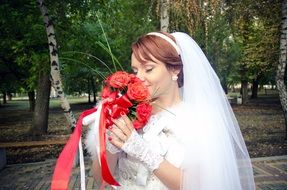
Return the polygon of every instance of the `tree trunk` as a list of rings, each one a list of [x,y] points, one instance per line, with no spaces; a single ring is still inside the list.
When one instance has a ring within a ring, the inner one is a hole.
[[[96,97],[96,91],[95,82],[93,78],[94,77],[90,78],[93,80],[91,80],[93,95],[93,103],[96,103],[97,102]]]
[[[3,104],[6,104],[7,102],[6,96],[6,92],[4,91],[2,92],[3,96]]]
[[[91,83],[89,82],[91,82],[89,77],[88,79],[88,103],[91,103]]]
[[[254,99],[258,97],[258,88],[259,82],[258,78],[254,79],[253,78],[252,85],[252,93],[251,98]]]
[[[64,114],[67,120],[72,128],[76,126],[76,121],[75,117],[72,112],[69,103],[65,97],[62,86],[59,67],[58,48],[56,40],[54,28],[52,22],[49,18],[48,10],[47,9],[44,3],[44,0],[37,0],[44,22],[48,39],[48,43],[49,47],[50,55],[51,70],[52,84],[57,94],[60,98],[61,106],[64,111]]]
[[[28,90],[29,104],[29,111],[33,112],[35,109],[35,94],[34,90],[30,90],[29,92]]]
[[[241,83],[241,88],[242,100],[242,104],[245,104],[248,100],[248,82],[244,80],[242,80]]]
[[[286,138],[287,140],[287,95],[286,86],[284,82],[284,77],[286,68],[287,44],[287,0],[283,0],[282,3],[282,21],[280,41],[280,53],[279,62],[277,70],[276,79],[277,88],[279,92],[280,101],[281,103],[285,119],[286,135],[285,139]]]
[[[40,74],[38,82],[36,100],[35,111],[34,111],[32,128],[30,129],[31,133],[34,137],[42,135],[47,133],[48,125],[49,105],[50,94],[51,84],[49,76],[49,74],[42,71],[40,71]]]
[[[11,101],[12,99],[12,93],[8,92],[7,93],[8,101]]]
[[[226,83],[224,82],[223,81],[222,87],[226,95],[228,94],[228,87]]]
[[[228,94],[228,87],[226,78],[224,75],[222,82],[222,87],[226,95]]]
[[[169,0],[160,0],[161,13],[160,24],[160,30],[164,32],[168,32],[169,30],[169,5],[170,7],[169,3]]]
[[[241,63],[240,64],[239,69],[241,84],[242,100],[242,104],[245,104],[248,100],[248,67],[249,61],[246,59],[247,55],[245,51],[243,51],[243,59]],[[245,12],[241,14],[243,14],[242,17],[241,26],[239,26],[240,30],[241,30],[243,49],[245,49],[247,48],[247,44],[249,44],[250,38],[249,40],[250,32],[251,20],[251,16],[248,11]]]

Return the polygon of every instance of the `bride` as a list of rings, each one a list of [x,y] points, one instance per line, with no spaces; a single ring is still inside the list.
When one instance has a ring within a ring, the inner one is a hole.
[[[145,127],[139,131],[135,131],[129,118],[124,113],[120,118],[113,120],[114,125],[109,128],[107,142],[107,155],[109,166],[120,185],[117,189],[128,189],[132,190],[139,189],[157,190],[164,189],[207,190],[251,190],[255,189],[252,167],[249,156],[236,119],[220,84],[219,80],[202,51],[193,39],[187,34],[178,32],[174,33],[153,32],[140,37],[132,46],[131,66],[134,72],[146,85],[153,96],[153,110],[151,118]],[[86,141],[87,148],[93,160],[93,170],[96,181],[101,182],[101,171],[97,153],[96,129],[93,122]]]

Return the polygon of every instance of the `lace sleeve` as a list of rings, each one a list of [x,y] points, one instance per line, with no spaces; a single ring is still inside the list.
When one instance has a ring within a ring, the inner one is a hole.
[[[150,147],[147,144],[138,134],[135,130],[134,130],[129,138],[122,148],[127,154],[139,160],[144,163],[149,170],[152,171],[158,168],[160,164],[163,160],[163,157],[158,153]]]

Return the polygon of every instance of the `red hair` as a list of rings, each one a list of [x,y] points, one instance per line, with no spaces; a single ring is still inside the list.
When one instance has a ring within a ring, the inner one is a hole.
[[[180,71],[178,75],[178,86],[181,87],[183,86],[183,65],[180,56],[172,45],[168,42],[162,38],[154,35],[145,35],[140,37],[137,41],[132,44],[132,51],[134,55],[137,60],[144,64],[148,61],[154,61],[153,57],[160,61],[164,63],[167,69],[172,70],[180,70]],[[175,42],[176,42],[174,38],[171,34],[163,32],[158,32],[165,35],[171,39]]]

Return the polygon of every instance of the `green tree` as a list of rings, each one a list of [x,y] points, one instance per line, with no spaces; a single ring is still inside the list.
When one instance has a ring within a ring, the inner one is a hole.
[[[33,111],[35,102],[34,91],[37,84],[37,77],[38,79],[37,71],[39,64],[35,61],[34,57],[40,54],[45,56],[45,44],[42,39],[45,33],[42,30],[43,26],[39,24],[40,20],[37,14],[37,10],[34,2],[27,0],[23,1],[5,1],[0,5],[1,23],[1,56],[0,58],[1,68],[5,68],[10,74],[5,76],[11,78],[1,82],[2,90],[5,85],[6,90],[14,92],[21,88],[25,89],[29,96],[30,102],[30,110]],[[10,90],[6,88],[10,86]]]
[[[270,75],[274,77],[275,66],[274,68],[278,55],[278,38],[279,30],[278,32],[279,16],[279,1],[271,1],[267,0],[257,1],[244,0],[240,1],[229,1],[229,9],[231,17],[232,28],[236,41],[241,44],[242,58],[239,65],[239,71],[241,76],[242,94],[244,104],[248,98],[247,90],[248,82],[252,82],[252,97],[256,98],[257,96],[258,84],[262,84],[274,81]]]
[[[72,19],[69,32],[69,35],[65,35],[65,30],[60,28],[56,28],[59,33],[59,43],[61,47],[60,56],[62,70],[64,78],[64,85],[65,89],[69,89],[67,92],[71,93],[80,91],[87,92],[87,90],[94,85],[88,85],[91,78],[93,78],[97,88],[105,76],[116,69],[121,69],[118,63],[122,65],[124,69],[129,69],[130,61],[130,47],[132,42],[139,36],[155,29],[153,16],[151,12],[153,5],[148,1],[129,1],[119,0],[117,1],[111,1],[103,2],[97,7],[91,7],[84,19],[75,19],[72,13],[67,13],[64,15],[70,15],[69,19]],[[87,77],[79,79],[81,75]],[[65,38],[65,43],[60,40]],[[75,84],[72,86],[68,84]]]
[[[203,50],[220,79],[225,92],[227,93],[228,85],[234,83],[233,79],[236,78],[233,75],[237,68],[237,63],[240,57],[240,53],[239,44],[234,39],[233,31],[231,29],[231,24],[229,21],[230,14],[227,10],[227,5],[222,3],[221,1],[213,1],[205,0],[203,1],[172,1],[170,15],[171,13],[171,31],[174,30],[184,31],[191,34]]]

